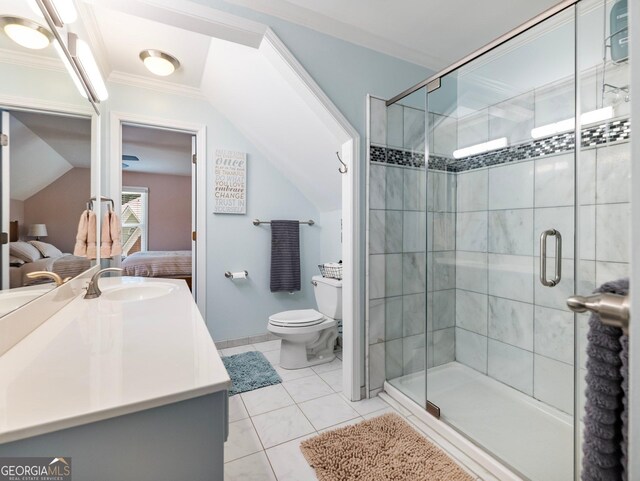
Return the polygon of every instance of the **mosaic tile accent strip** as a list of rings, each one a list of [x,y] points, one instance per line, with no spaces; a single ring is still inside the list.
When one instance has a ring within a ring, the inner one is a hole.
[[[573,151],[574,147],[574,132],[569,132],[548,137],[461,159],[456,159],[440,156],[430,156],[428,169],[452,172],[459,172],[506,163],[530,159],[555,154]],[[630,139],[630,119],[620,119],[582,130],[582,147],[586,148],[613,142],[625,141]],[[370,161],[409,167],[421,167],[425,166],[424,154],[372,145],[370,149]]]
[[[372,145],[370,148],[370,161],[408,167],[425,167],[425,157],[424,153],[382,147]]]

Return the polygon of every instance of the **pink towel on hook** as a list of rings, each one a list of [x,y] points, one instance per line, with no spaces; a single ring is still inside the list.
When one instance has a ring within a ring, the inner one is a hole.
[[[85,257],[87,253],[87,246],[88,224],[89,211],[85,209],[82,213],[80,217],[73,254],[76,256]]]
[[[112,244],[111,245],[111,257],[119,256],[122,254],[121,233],[121,224],[120,220],[118,216],[115,212],[111,212],[110,217],[110,236]]]
[[[87,242],[86,257],[89,259],[96,259],[97,255],[96,223],[96,215],[93,211],[89,211],[88,216]]]
[[[101,238],[100,257],[103,259],[110,258],[112,255],[112,247],[111,228],[110,224],[111,220],[111,212],[107,211],[103,219],[101,227]]]

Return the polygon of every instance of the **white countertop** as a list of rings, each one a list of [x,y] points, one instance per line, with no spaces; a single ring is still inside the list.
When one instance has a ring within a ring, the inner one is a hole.
[[[168,295],[147,300],[123,302],[107,300],[104,296],[94,300],[75,299],[34,331],[0,358],[0,444],[164,405],[227,389],[230,385],[230,380],[199,311],[185,282],[180,280],[131,278],[102,278],[99,285],[103,291],[121,284],[157,282],[174,284],[176,289]]]

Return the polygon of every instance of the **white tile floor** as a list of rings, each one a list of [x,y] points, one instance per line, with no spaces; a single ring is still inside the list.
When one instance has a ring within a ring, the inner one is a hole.
[[[297,481],[316,480],[315,474],[304,458],[299,448],[301,442],[326,430],[353,424],[392,411],[405,416],[408,412],[398,411],[378,397],[357,402],[347,401],[341,394],[342,361],[337,359],[330,363],[294,371],[287,371],[279,367],[279,340],[221,350],[222,356],[255,350],[263,352],[283,379],[282,384],[267,387],[233,396],[229,400],[230,417],[229,438],[225,445],[225,481]]]

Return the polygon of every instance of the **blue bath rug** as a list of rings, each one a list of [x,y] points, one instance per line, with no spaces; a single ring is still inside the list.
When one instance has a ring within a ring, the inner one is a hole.
[[[256,351],[252,351],[221,358],[224,364],[232,381],[232,385],[229,391],[229,395],[237,394],[280,383],[282,380],[270,363],[261,352]]]

